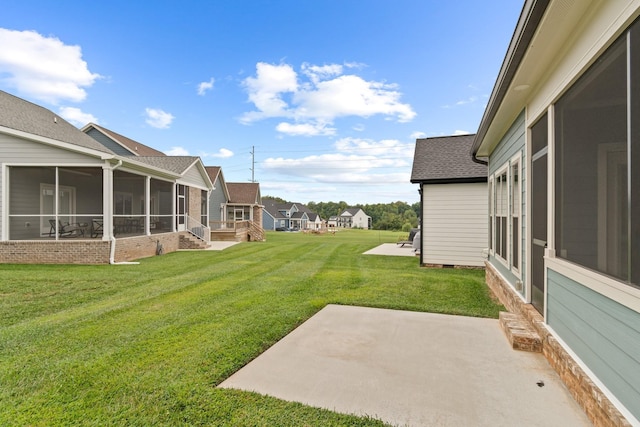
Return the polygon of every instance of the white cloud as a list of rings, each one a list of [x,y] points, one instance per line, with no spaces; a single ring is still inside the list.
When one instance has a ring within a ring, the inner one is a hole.
[[[231,150],[224,148],[222,148],[217,151],[219,152],[211,153],[207,153],[202,155],[202,157],[224,158],[229,158],[233,156],[234,154]]]
[[[463,130],[455,130],[453,134],[454,135],[466,135],[471,134],[471,132]]]
[[[146,108],[145,111],[147,117],[146,122],[150,126],[160,129],[164,129],[169,128],[175,117],[171,114],[159,109]]]
[[[416,140],[414,139],[426,138],[427,136],[427,134],[423,132],[419,131],[414,131],[410,136],[411,139]]]
[[[0,77],[5,84],[15,88],[20,92],[49,103],[56,104],[63,100],[78,102],[83,101],[87,95],[84,88],[90,87],[101,75],[90,72],[86,63],[82,58],[81,46],[73,45],[66,45],[56,37],[45,37],[34,31],[17,31],[0,28]]]
[[[413,156],[413,144],[403,144],[396,140],[383,140],[379,141],[351,138],[343,138],[335,143],[336,153],[313,155],[300,158],[269,158],[262,162],[262,169],[266,171],[289,177],[304,178],[309,182],[328,184],[365,183],[408,183],[409,179],[411,160]]]
[[[89,123],[93,123],[98,124],[98,119],[90,113],[86,113],[82,112],[79,108],[73,107],[61,107],[58,112],[61,117],[78,127],[81,127]]]
[[[283,133],[293,135],[326,135],[326,129],[331,129],[332,135],[336,130],[329,127],[337,117],[356,116],[365,118],[375,115],[383,115],[401,122],[411,121],[416,114],[410,105],[400,102],[401,95],[397,85],[373,81],[368,81],[354,74],[343,74],[345,68],[357,68],[361,64],[332,64],[320,66],[305,63],[301,66],[301,76],[288,64],[275,65],[259,62],[256,67],[256,76],[246,78],[243,82],[250,101],[257,109],[243,114],[240,121],[246,124],[267,118],[280,117],[294,119],[295,123],[279,123],[277,130]]]
[[[213,89],[215,81],[215,80],[212,76],[208,82],[203,82],[199,83],[197,91],[199,96],[204,96],[207,91]]]
[[[166,155],[171,156],[190,156],[189,151],[184,148],[179,146],[177,147],[173,147],[169,150],[164,152]]]
[[[269,117],[287,117],[291,114],[287,113],[288,105],[282,98],[282,94],[294,92],[297,90],[297,75],[291,66],[285,64],[281,65],[275,65],[264,63],[258,63],[256,66],[256,77],[249,77],[244,80],[243,83],[249,95],[249,99],[256,107],[259,111],[245,113],[241,121],[247,123]]]
[[[336,129],[328,126],[324,123],[301,123],[295,124],[283,122],[276,125],[276,130],[281,133],[293,136],[317,136],[321,135],[326,136],[335,135]]]

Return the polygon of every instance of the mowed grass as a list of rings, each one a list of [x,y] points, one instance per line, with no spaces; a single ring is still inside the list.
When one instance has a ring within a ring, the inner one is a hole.
[[[90,266],[0,265],[0,425],[5,426],[199,426],[203,425],[256,426],[383,426],[379,420],[349,416],[246,392],[216,388],[217,385],[329,303],[356,305],[496,318],[501,307],[490,298],[481,270],[419,269],[417,258],[362,255],[365,251],[381,243],[397,241],[401,233],[355,230],[329,235],[310,235],[298,233],[268,233],[266,242],[243,243],[223,251],[178,252],[140,260],[140,265]]]

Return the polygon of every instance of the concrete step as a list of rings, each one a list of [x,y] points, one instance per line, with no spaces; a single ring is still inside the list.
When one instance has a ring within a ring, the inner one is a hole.
[[[539,335],[525,319],[523,316],[509,312],[500,312],[499,317],[499,322],[501,327],[505,333],[513,349],[517,350],[535,352],[542,352],[542,340]]]

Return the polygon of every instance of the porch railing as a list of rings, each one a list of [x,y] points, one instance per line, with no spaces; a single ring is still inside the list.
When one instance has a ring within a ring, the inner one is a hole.
[[[210,230],[214,232],[217,231],[233,231],[241,229],[248,228],[249,224],[248,225],[249,221],[229,221],[209,221]]]
[[[187,215],[186,220],[186,230],[196,237],[206,242],[210,242],[210,228],[204,225],[195,219]]]

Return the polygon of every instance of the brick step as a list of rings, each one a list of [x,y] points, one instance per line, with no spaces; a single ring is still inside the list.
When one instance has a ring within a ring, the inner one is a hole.
[[[499,317],[499,322],[501,327],[505,333],[513,349],[517,350],[535,352],[542,352],[542,340],[539,335],[525,319],[525,318],[517,314],[509,312],[500,312]]]
[[[179,244],[180,249],[206,249],[208,245],[207,243],[193,236],[189,235],[180,235],[180,239]]]

